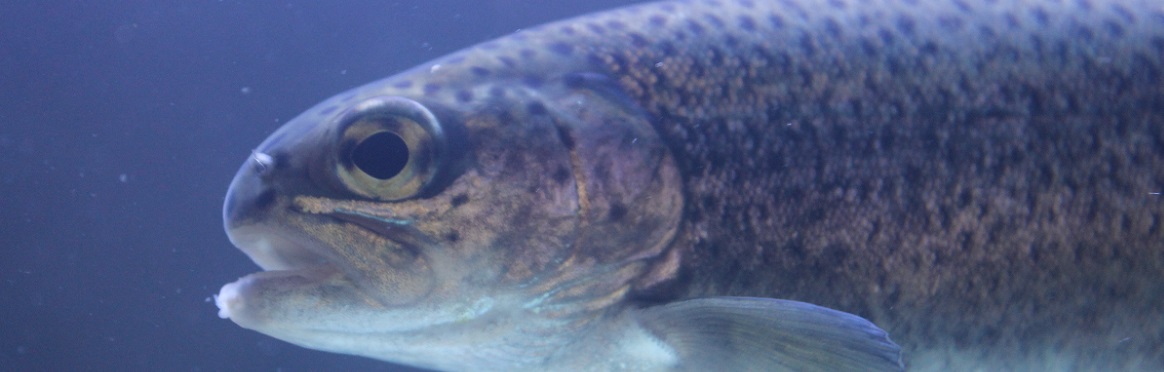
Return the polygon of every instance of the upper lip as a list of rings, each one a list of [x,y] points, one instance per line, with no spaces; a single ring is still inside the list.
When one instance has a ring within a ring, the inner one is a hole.
[[[233,244],[245,253],[258,265],[265,271],[304,269],[332,263],[324,253],[313,249],[304,242],[293,239],[267,228],[252,226],[233,228],[228,235]]]

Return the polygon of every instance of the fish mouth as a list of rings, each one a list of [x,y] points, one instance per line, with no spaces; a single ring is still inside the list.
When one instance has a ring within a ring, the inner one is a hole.
[[[233,319],[240,322],[239,316],[245,306],[245,300],[257,283],[263,283],[267,285],[282,283],[288,286],[297,286],[306,283],[319,283],[337,275],[343,275],[334,264],[325,263],[316,266],[285,270],[262,271],[253,273],[240,278],[236,281],[225,284],[214,297],[215,304],[219,309],[218,316],[223,319]]]
[[[246,302],[246,298],[257,284],[288,287],[323,282],[342,273],[338,266],[320,250],[308,245],[308,240],[295,239],[280,231],[259,226],[244,226],[229,229],[228,236],[233,245],[244,253],[263,270],[241,277],[237,281],[225,284],[214,298],[219,317],[225,319],[236,319],[241,314]]]
[[[361,288],[356,282],[365,283],[376,280],[377,272],[370,272],[360,266],[369,262],[351,262],[344,255],[359,256],[358,252],[340,252],[302,231],[261,224],[231,227],[228,231],[229,240],[263,270],[241,277],[237,281],[225,284],[215,297],[219,318],[231,319],[240,324],[254,322],[253,307],[247,304],[272,293],[290,293],[328,286],[348,288],[354,295],[368,295],[364,291],[372,288]],[[342,229],[362,229],[385,240],[376,247],[392,248],[398,261],[379,262],[385,264],[410,262],[418,258],[420,247],[432,242],[406,221],[375,216],[350,210],[337,209],[324,212],[297,211],[305,216],[313,215],[324,220],[315,220],[318,224],[348,226]],[[394,270],[403,273],[408,270]]]

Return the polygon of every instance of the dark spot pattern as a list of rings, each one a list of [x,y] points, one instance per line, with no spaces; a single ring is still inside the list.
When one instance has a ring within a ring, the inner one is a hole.
[[[740,15],[738,23],[739,21],[740,28],[746,31],[752,32],[756,31],[756,24],[754,20],[749,16],[745,15]]]
[[[1025,196],[993,206],[988,196],[1034,185],[1030,174],[1040,174],[1042,191],[1088,190],[1094,194],[1107,193],[1080,180],[1061,190],[1073,168],[1033,169],[1029,164],[1048,160],[1047,140],[1077,135],[1094,147],[1078,155],[1098,151],[1100,132],[1134,132],[1151,121],[1131,115],[1109,126],[1091,126],[1079,113],[1122,115],[1097,98],[1109,96],[1151,118],[1137,99],[1161,102],[1143,82],[1158,75],[1164,36],[1156,47],[1145,37],[1142,50],[1123,48],[1134,42],[1113,40],[1143,30],[1112,11],[1083,14],[1068,0],[1063,5],[960,0],[896,2],[772,0],[745,10],[732,0],[720,11],[700,2],[666,4],[677,12],[646,12],[619,32],[609,32],[580,58],[586,70],[601,72],[651,118],[654,126],[668,142],[691,194],[683,217],[702,230],[681,244],[700,262],[718,266],[706,272],[758,272],[787,274],[787,293],[838,304],[863,303],[867,291],[857,294],[833,292],[841,299],[816,295],[806,288],[827,290],[837,283],[868,283],[858,272],[879,273],[878,281],[922,293],[931,290],[927,279],[955,272],[971,276],[1016,269],[958,267],[968,257],[989,257],[984,250],[1021,240],[1014,238],[1064,221],[1045,219],[1045,226],[1005,218],[1011,205],[1022,205],[1024,219],[1050,209],[1070,213]],[[1013,299],[988,292],[1006,286],[994,279],[987,285],[967,284],[989,301]],[[764,275],[738,274],[724,287],[740,288]],[[936,305],[952,318],[990,318]],[[557,128],[560,141],[572,149],[571,127]],[[800,278],[822,274],[835,284],[807,283]],[[899,234],[937,239],[902,245]],[[954,287],[940,287],[942,295],[974,297]],[[1039,253],[1041,264],[1056,262],[1057,250]],[[1127,163],[1103,162],[1104,169],[1128,168]],[[555,181],[568,179],[565,169],[550,172]],[[864,219],[870,209],[880,211],[881,220]],[[807,268],[828,266],[833,272],[818,274]],[[748,257],[722,264],[715,260],[739,255]],[[573,89],[593,87],[567,78]],[[609,205],[608,217],[617,220],[617,206]],[[1091,130],[1071,134],[1063,128],[1086,128]],[[605,25],[615,17],[587,20]],[[929,337],[922,331],[905,337]],[[682,11],[689,18],[669,18]],[[1078,278],[1091,274],[1065,273]]]
[[[808,34],[805,34],[800,37],[799,42],[799,46],[801,50],[806,56],[811,57],[815,56],[817,51],[816,40],[815,38]]]
[[[712,28],[717,29],[721,29],[726,26],[725,22],[717,16],[709,14],[704,17],[711,24]]]
[[[598,24],[594,23],[588,23],[586,26],[590,31],[596,34],[601,35],[605,34],[606,31],[605,28]]]
[[[908,36],[913,36],[916,29],[916,21],[911,17],[907,15],[902,15],[897,18],[896,24],[896,29],[902,33]]]
[[[740,42],[739,38],[734,35],[728,35],[723,36],[723,44],[728,48],[735,48],[739,46]]]
[[[1032,16],[1040,26],[1044,27],[1048,25],[1050,20],[1050,17],[1046,11],[1041,7],[1035,6],[1037,7],[1032,8],[1030,12]]]
[[[538,116],[547,114],[548,112],[546,108],[542,103],[538,102],[532,102],[527,105],[527,113],[534,116]]]
[[[465,90],[459,90],[456,94],[457,100],[462,103],[466,103],[473,100],[473,95],[471,91]]]
[[[631,40],[631,46],[638,48],[642,48],[647,46],[649,42],[648,42],[647,38],[640,34],[636,33],[631,33],[629,36]]]
[[[1094,34],[1093,30],[1089,27],[1085,25],[1078,25],[1074,28],[1076,37],[1077,37],[1081,40],[1086,41],[1090,41],[1094,39]]]
[[[515,68],[517,65],[517,63],[513,58],[505,56],[500,56],[502,57],[498,57],[499,61],[508,68]]]
[[[938,16],[937,21],[939,26],[949,32],[955,32],[959,31],[963,28],[964,22],[962,18],[957,16],[951,15]]]
[[[450,199],[450,204],[452,208],[456,208],[468,202],[469,198],[467,194],[459,194]]]
[[[627,208],[623,204],[614,203],[609,208],[608,216],[611,221],[621,221],[625,217],[628,212]]]
[[[1006,22],[1009,28],[1013,30],[1016,30],[1022,27],[1022,24],[1019,19],[1015,15],[1011,13],[1006,13],[1005,18]]]
[[[1132,11],[1120,4],[1112,4],[1111,7],[1112,10],[1124,23],[1131,24],[1136,22],[1136,18]]]
[[[1015,292],[1021,282],[1057,285],[1057,293],[1086,292],[1108,279],[1099,272],[1143,269],[1135,265],[1108,265],[1095,257],[1136,257],[1161,240],[1160,206],[1133,203],[1130,195],[1159,186],[1160,149],[1146,145],[1164,144],[1157,107],[1164,102],[1154,81],[1161,79],[1164,42],[1157,13],[1085,0],[1019,2],[952,0],[880,2],[828,0],[724,0],[717,9],[702,1],[662,3],[529,30],[500,43],[501,47],[472,49],[462,71],[476,82],[499,85],[467,89],[442,79],[439,99],[464,102],[475,95],[504,96],[520,103],[498,116],[507,127],[557,112],[560,92],[594,91],[624,99],[643,114],[666,142],[685,184],[684,225],[674,244],[684,253],[685,275],[715,281],[708,286],[745,293],[774,293],[862,314],[884,314],[895,340],[914,347],[943,341],[950,324],[972,324],[975,331],[948,339],[1013,340],[1051,330],[1023,324],[999,324],[998,311],[972,314],[951,304],[969,303],[984,309],[1014,300],[1042,325],[1069,319],[1055,306],[1074,307],[1032,292]],[[1061,226],[1074,226],[1090,236],[1130,238],[1129,244],[1114,246],[1097,237],[1083,245],[1062,239]],[[572,152],[584,129],[555,125],[557,139]],[[575,181],[570,166],[554,166],[543,179],[565,186]],[[592,205],[610,221],[631,219],[625,205]],[[1108,314],[1115,308],[1098,295],[1088,299],[1094,313]],[[1062,270],[1045,277],[1030,275],[1029,263]],[[1087,320],[1090,329],[1112,328],[1097,317]],[[933,326],[921,319],[942,319],[947,325]],[[1110,231],[1097,228],[1099,221],[1110,221]],[[548,96],[528,96],[529,86]]]
[[[1111,36],[1118,38],[1124,36],[1125,31],[1123,26],[1119,23],[1115,21],[1111,20],[1107,20],[1103,22],[1104,27]]]
[[[985,26],[979,27],[979,36],[986,40],[991,40],[996,38],[997,34],[993,28]]]
[[[573,53],[574,47],[567,43],[561,42],[555,42],[550,45],[549,49],[553,52],[561,56],[568,56]]]
[[[843,33],[841,25],[835,20],[831,18],[824,18],[823,22],[826,32],[831,38],[835,39],[839,39],[843,38]]]
[[[687,29],[693,34],[697,36],[703,35],[705,31],[704,27],[694,20],[688,20],[687,25]]]
[[[573,151],[575,148],[575,142],[573,138],[567,129],[563,127],[557,127],[557,132],[559,139],[568,150]]]
[[[876,35],[880,39],[882,44],[887,44],[885,45],[893,44],[896,39],[893,35],[893,31],[881,28]]]
[[[773,28],[778,29],[782,29],[785,25],[785,21],[783,17],[777,14],[770,14],[768,18],[769,23]]]
[[[479,77],[484,77],[490,75],[490,70],[486,68],[477,66],[474,66],[470,68],[470,70],[473,74]]]
[[[563,167],[556,168],[551,177],[554,181],[560,185],[565,183],[570,180],[572,176],[569,170]]]
[[[679,51],[675,44],[669,41],[663,41],[658,43],[657,47],[663,56],[676,55]]]

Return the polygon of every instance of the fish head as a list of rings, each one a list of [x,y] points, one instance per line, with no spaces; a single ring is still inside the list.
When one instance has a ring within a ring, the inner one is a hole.
[[[674,276],[676,261],[665,249],[678,227],[682,206],[679,176],[669,152],[644,115],[623,99],[576,77],[562,76],[537,87],[493,81],[468,88],[478,99],[449,98],[389,89],[386,81],[328,100],[287,123],[258,147],[233,180],[224,205],[224,224],[231,241],[264,270],[225,285],[216,299],[221,316],[248,328],[309,348],[353,354],[432,368],[453,369],[536,365],[568,341],[567,333],[583,327],[631,292]]]

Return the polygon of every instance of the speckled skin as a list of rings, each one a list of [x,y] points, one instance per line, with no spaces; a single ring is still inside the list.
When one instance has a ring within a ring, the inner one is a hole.
[[[559,191],[578,194],[577,236],[546,238],[575,251],[558,270],[578,262],[603,263],[631,261],[601,293],[597,307],[721,295],[743,295],[794,299],[858,314],[886,329],[906,350],[907,363],[920,369],[1027,366],[1053,368],[1159,368],[1164,365],[1164,228],[1164,80],[1164,6],[1151,0],[1085,1],[781,1],[715,0],[642,5],[536,27],[469,49],[324,102],[281,130],[262,149],[317,129],[309,123],[331,117],[351,103],[376,95],[401,95],[440,109],[441,118],[463,118],[470,138],[502,123],[567,112],[583,121],[618,121],[624,131],[609,136],[637,139],[646,122],[665,151],[614,151],[603,159],[632,154],[678,173],[679,183],[662,171],[642,180],[622,182],[615,201],[603,199],[604,187],[623,174],[584,161],[611,143],[632,144],[614,139],[591,141],[591,148],[576,148],[602,129],[555,122],[558,133],[543,138],[569,146],[571,159],[556,153],[552,161],[570,165],[574,185]],[[539,259],[507,257],[520,265],[507,278],[517,283],[564,261],[552,251]],[[638,197],[637,184],[655,196],[661,186],[681,193],[649,204]],[[469,217],[430,231],[436,237],[472,223]],[[584,100],[603,102],[591,113],[570,104]],[[465,195],[437,190],[427,197],[443,201]],[[644,224],[628,231],[624,217]],[[496,108],[482,122],[481,107]],[[564,172],[547,164],[543,173]],[[516,103],[496,109],[497,100]]]
[[[1144,367],[1164,364],[1164,201],[1157,193],[1164,190],[1164,5],[1147,1],[992,2],[958,1],[726,1],[633,8],[529,32],[580,35],[533,49],[554,51],[556,43],[567,43],[597,62],[593,68],[616,77],[621,87],[643,107],[676,156],[684,179],[686,203],[682,230],[672,247],[682,253],[682,274],[665,292],[686,297],[741,294],[797,299],[860,314],[883,326],[910,351],[986,347],[992,357],[1013,353],[1078,355],[1083,366],[1143,359]]]

